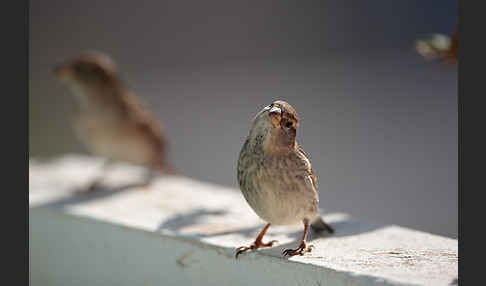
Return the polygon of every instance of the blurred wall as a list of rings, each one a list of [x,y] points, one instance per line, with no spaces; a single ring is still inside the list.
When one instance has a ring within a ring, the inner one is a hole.
[[[164,124],[171,141],[171,160],[186,175],[204,180],[236,187],[236,161],[254,115],[274,99],[284,99],[295,107],[302,119],[298,139],[310,156],[319,181],[321,205],[326,211],[342,211],[367,220],[397,224],[456,238],[458,234],[457,165],[457,68],[424,61],[414,50],[414,39],[432,33],[451,33],[456,22],[457,1],[251,1],[71,1],[31,1],[30,16],[31,47],[30,52],[29,136],[30,156],[49,157],[69,152],[86,152],[70,131],[70,119],[76,109],[75,102],[66,88],[54,80],[49,72],[55,63],[89,48],[109,53],[118,64],[124,79]]]

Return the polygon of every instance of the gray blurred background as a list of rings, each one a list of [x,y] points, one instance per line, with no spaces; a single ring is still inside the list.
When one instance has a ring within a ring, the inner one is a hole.
[[[67,89],[53,79],[49,71],[58,62],[88,49],[100,50],[110,55],[118,64],[124,79],[163,123],[171,140],[171,160],[185,175],[206,181],[237,187],[235,168],[238,154],[248,132],[253,115],[276,99],[286,100],[295,107],[302,120],[298,139],[310,156],[319,182],[321,205],[326,211],[345,212],[365,220],[397,224],[451,237],[458,238],[458,180],[457,69],[434,62],[427,62],[414,51],[414,39],[432,33],[452,33],[457,20],[457,1],[388,1],[133,1],[38,1],[30,1],[29,151],[31,157],[51,157],[74,152],[86,152],[70,130],[70,119],[76,109],[75,102]]]

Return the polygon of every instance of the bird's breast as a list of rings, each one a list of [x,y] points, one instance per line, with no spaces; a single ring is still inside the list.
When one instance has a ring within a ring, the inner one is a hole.
[[[243,194],[248,203],[261,218],[273,224],[289,224],[298,222],[305,218],[309,218],[313,216],[317,213],[317,204],[318,200],[317,193],[309,179],[308,174],[302,171],[296,164],[292,157],[284,156],[267,156],[261,152],[253,150],[244,147],[241,152],[238,164],[238,180]]]

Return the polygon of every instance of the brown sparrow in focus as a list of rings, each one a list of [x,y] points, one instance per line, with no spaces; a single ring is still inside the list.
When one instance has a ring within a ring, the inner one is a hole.
[[[268,222],[251,246],[244,246],[237,249],[236,256],[246,251],[264,247],[272,246],[275,241],[265,243],[261,240],[271,224],[285,225],[303,222],[304,226],[304,233],[298,249],[286,249],[282,254],[291,256],[300,255],[311,251],[311,247],[307,247],[306,240],[310,225],[316,231],[326,230],[331,233],[335,232],[318,214],[318,192],[317,180],[307,155],[295,140],[299,125],[299,119],[293,107],[284,101],[276,101],[259,112],[255,117],[247,138],[240,152],[237,167],[237,177],[240,188],[246,200],[259,217]]]
[[[87,52],[56,67],[55,72],[57,78],[68,85],[79,102],[79,113],[73,125],[75,131],[79,138],[93,154],[106,158],[103,170],[105,172],[110,163],[116,160],[149,167],[150,173],[147,184],[152,180],[152,171],[160,171],[173,173],[166,160],[167,140],[152,114],[148,111],[134,94],[123,84],[118,75],[117,69],[113,61],[107,56],[98,52]],[[103,179],[101,174],[91,185],[87,190],[92,190]]]

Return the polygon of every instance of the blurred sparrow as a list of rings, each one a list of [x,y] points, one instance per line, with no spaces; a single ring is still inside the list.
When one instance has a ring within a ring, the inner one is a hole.
[[[237,177],[240,188],[246,200],[259,217],[268,222],[251,246],[245,246],[237,248],[236,257],[243,252],[259,248],[272,246],[275,241],[265,243],[261,240],[271,224],[285,225],[303,222],[304,226],[304,233],[299,247],[295,249],[286,249],[282,254],[291,256],[296,255],[302,255],[306,252],[310,252],[312,248],[307,246],[306,240],[310,225],[316,231],[326,230],[331,233],[335,232],[318,214],[318,194],[316,177],[310,163],[308,156],[296,141],[296,135],[299,125],[299,119],[293,107],[284,101],[276,101],[257,114],[239,156],[237,168]]]
[[[75,131],[79,138],[93,154],[106,158],[102,173],[93,181],[88,190],[92,190],[100,183],[107,168],[113,161],[117,160],[148,167],[150,172],[147,178],[146,184],[150,183],[154,171],[173,172],[166,159],[167,140],[155,119],[139,100],[122,82],[119,77],[114,62],[107,56],[98,52],[87,52],[56,67],[55,72],[57,78],[68,85],[79,102],[79,113],[73,125]]]

